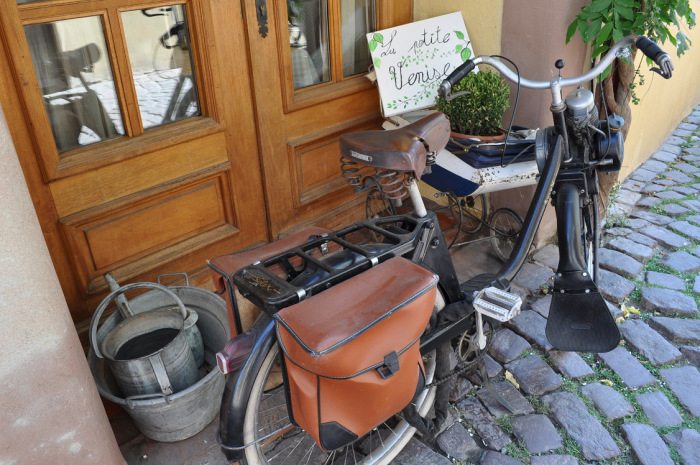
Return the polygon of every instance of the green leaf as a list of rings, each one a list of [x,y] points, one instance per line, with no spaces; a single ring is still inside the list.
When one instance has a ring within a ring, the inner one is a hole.
[[[383,35],[379,33],[375,33],[373,36],[373,40],[374,40],[379,43],[383,44],[383,39],[384,41]]]
[[[613,29],[612,33],[613,41],[616,43],[623,39],[624,38],[624,34],[621,30],[617,29]]]
[[[605,45],[603,45],[595,48],[592,53],[592,58],[596,58],[599,55],[609,50],[609,46]]]
[[[463,45],[459,44],[460,45],[457,45],[455,49],[455,53],[458,53],[459,54],[463,48]]]
[[[372,52],[376,50],[378,43],[374,39],[369,41],[369,48]]]
[[[614,24],[610,22],[604,25],[597,36],[594,43],[598,46],[602,45],[605,42],[610,39],[611,33]]]
[[[570,40],[573,36],[574,35],[577,28],[577,22],[575,19],[574,22],[573,20],[569,26],[568,26],[566,34],[566,43],[569,43]]]
[[[471,54],[471,50],[470,52],[469,48],[464,48],[461,52],[461,59],[464,61],[466,61],[470,58]]]
[[[374,65],[375,68],[379,69],[381,65],[381,60],[379,58],[375,58],[373,61]]]
[[[609,74],[611,70],[612,65],[611,65],[606,68],[606,69],[600,76],[600,80],[604,80]]]
[[[625,7],[634,8],[639,7],[639,3],[634,0],[614,0],[613,2],[615,6],[621,6]]]
[[[611,5],[611,0],[595,0],[584,8],[583,11],[590,12],[600,12],[608,9]]]
[[[463,32],[459,31],[454,31],[458,39],[463,40],[464,38],[465,37]]]
[[[629,7],[621,6],[619,6],[616,10],[619,14],[622,17],[631,21],[635,20],[635,15],[633,9]]]

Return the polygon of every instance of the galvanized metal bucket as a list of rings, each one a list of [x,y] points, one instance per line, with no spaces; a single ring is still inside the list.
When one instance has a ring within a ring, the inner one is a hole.
[[[184,329],[184,322],[187,317],[187,310],[179,297],[163,285],[152,283],[134,283],[122,287],[109,294],[101,303],[93,316],[90,327],[90,344],[96,356],[108,360],[116,381],[123,393],[128,396],[148,395],[158,393],[169,395],[187,388],[197,382],[198,376],[197,366]],[[97,328],[100,317],[111,301],[129,290],[144,288],[156,289],[168,295],[178,306],[180,314],[165,309],[139,313],[130,316],[116,326],[97,343]]]
[[[171,395],[159,393],[150,395],[126,396],[122,393],[109,367],[107,359],[97,357],[91,348],[88,353],[88,361],[99,392],[105,399],[123,407],[130,416],[139,430],[148,438],[158,441],[172,442],[185,439],[198,433],[215,418],[220,406],[220,400],[224,390],[225,377],[217,367],[215,353],[222,349],[230,337],[226,304],[222,298],[209,291],[200,288],[185,286],[176,286],[167,288],[178,296],[187,308],[196,311],[198,318],[196,325],[201,332],[204,349],[204,365],[200,372],[201,378],[193,385],[184,390]],[[172,300],[168,295],[154,290],[137,296],[129,302],[132,308],[141,312],[147,312],[172,309]],[[104,320],[97,332],[96,338],[99,344],[109,332],[125,319],[119,312],[115,312]]]

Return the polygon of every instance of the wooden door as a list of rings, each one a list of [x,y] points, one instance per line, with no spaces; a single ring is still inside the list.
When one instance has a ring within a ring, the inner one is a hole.
[[[254,93],[270,231],[274,238],[310,224],[318,224],[334,227],[344,225],[364,214],[364,200],[347,187],[340,176],[338,140],[340,134],[379,126],[380,108],[377,87],[365,77],[370,63],[364,33],[409,22],[412,16],[412,2],[407,0],[384,1],[362,0],[265,0],[244,0],[247,22]]]
[[[74,320],[80,333],[85,331],[90,317],[108,289],[102,275],[111,270],[119,282],[154,281],[160,273],[189,272],[191,285],[210,285],[206,262],[209,258],[269,240],[266,216],[242,7],[232,2],[204,0],[0,0],[0,97],[46,240]]]

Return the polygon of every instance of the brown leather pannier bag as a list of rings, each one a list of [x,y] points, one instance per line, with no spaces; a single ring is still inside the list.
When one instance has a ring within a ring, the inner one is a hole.
[[[434,307],[437,279],[433,273],[403,258],[397,256],[324,292],[281,310],[274,315],[277,325],[278,340],[282,349],[293,422],[309,433],[323,450],[331,451],[351,443],[404,408],[425,385],[425,375],[418,342],[428,323]]]

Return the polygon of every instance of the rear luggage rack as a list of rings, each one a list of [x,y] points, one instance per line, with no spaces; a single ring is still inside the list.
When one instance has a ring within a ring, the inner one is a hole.
[[[364,220],[337,231],[319,236],[311,236],[306,243],[245,267],[233,274],[232,279],[242,296],[272,315],[283,308],[297,303],[396,256],[405,256],[409,259],[424,252],[434,229],[435,215],[432,211],[427,217],[421,218],[405,215]]]

